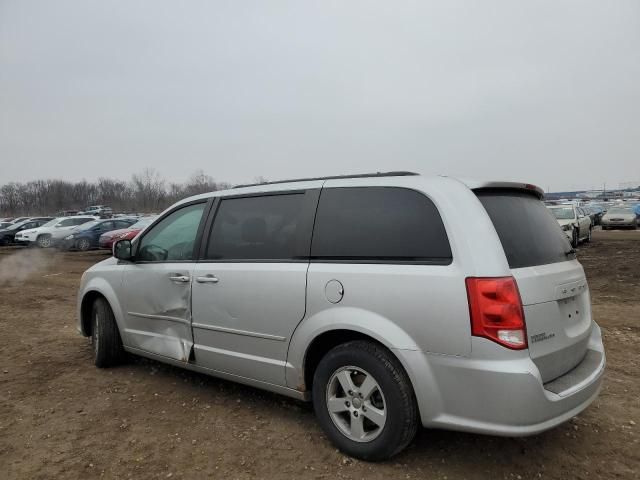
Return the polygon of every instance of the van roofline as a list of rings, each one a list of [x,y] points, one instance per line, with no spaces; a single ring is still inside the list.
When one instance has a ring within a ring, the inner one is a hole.
[[[406,176],[415,176],[420,175],[416,172],[402,171],[391,171],[389,172],[381,172],[358,174],[317,177],[303,178],[282,180],[259,183],[237,185],[233,187],[234,189],[239,188],[286,183],[290,183],[312,181],[323,180],[346,179],[358,178],[379,177]]]

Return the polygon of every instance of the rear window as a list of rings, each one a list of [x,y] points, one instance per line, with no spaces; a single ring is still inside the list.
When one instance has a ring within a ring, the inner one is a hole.
[[[514,190],[476,190],[476,194],[488,213],[498,234],[507,258],[510,268],[519,268],[560,262],[576,258],[571,254],[567,254],[571,249],[568,239],[560,227],[555,217],[541,201],[531,194]]]
[[[319,260],[360,262],[364,263],[379,262],[399,263],[416,262],[435,264],[449,264],[452,260],[452,254],[446,232],[438,210],[430,199],[417,191],[396,187],[350,187],[322,189],[316,217],[311,250],[311,258]]]

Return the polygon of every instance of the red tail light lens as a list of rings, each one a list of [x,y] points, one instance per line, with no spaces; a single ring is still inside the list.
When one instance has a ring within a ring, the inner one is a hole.
[[[512,349],[523,349],[527,348],[526,328],[522,303],[515,279],[511,277],[500,277],[482,278],[470,277],[466,279],[466,284],[471,320],[472,335],[486,338]]]

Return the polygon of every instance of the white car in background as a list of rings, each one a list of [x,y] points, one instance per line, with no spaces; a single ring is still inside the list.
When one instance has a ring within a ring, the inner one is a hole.
[[[37,228],[22,231],[16,234],[15,241],[19,243],[32,245],[34,244],[42,248],[47,248],[54,245],[68,235],[76,227],[90,221],[95,221],[97,217],[91,216],[74,216],[70,217],[58,217]]]
[[[547,207],[553,214],[575,249],[581,241],[589,242],[591,239],[592,222],[590,217],[582,208],[572,204],[562,204],[558,205],[548,205]]]
[[[605,230],[615,228],[628,228],[637,229],[639,225],[637,221],[638,217],[633,208],[625,205],[621,206],[615,206],[610,208],[602,218],[601,223],[603,229]]]

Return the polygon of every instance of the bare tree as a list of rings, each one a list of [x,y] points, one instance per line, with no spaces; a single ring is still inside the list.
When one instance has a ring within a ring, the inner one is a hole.
[[[184,184],[172,182],[168,184],[154,168],[146,168],[141,172],[133,175],[130,182],[108,178],[100,178],[95,182],[82,181],[74,182],[58,179],[36,180],[25,183],[10,183],[0,186],[0,216],[6,216],[55,214],[63,210],[81,210],[90,205],[101,204],[110,205],[115,211],[126,212],[156,212],[162,210],[176,201],[189,196],[222,189],[230,188],[230,183],[218,182],[211,176],[200,170],[194,172]]]

